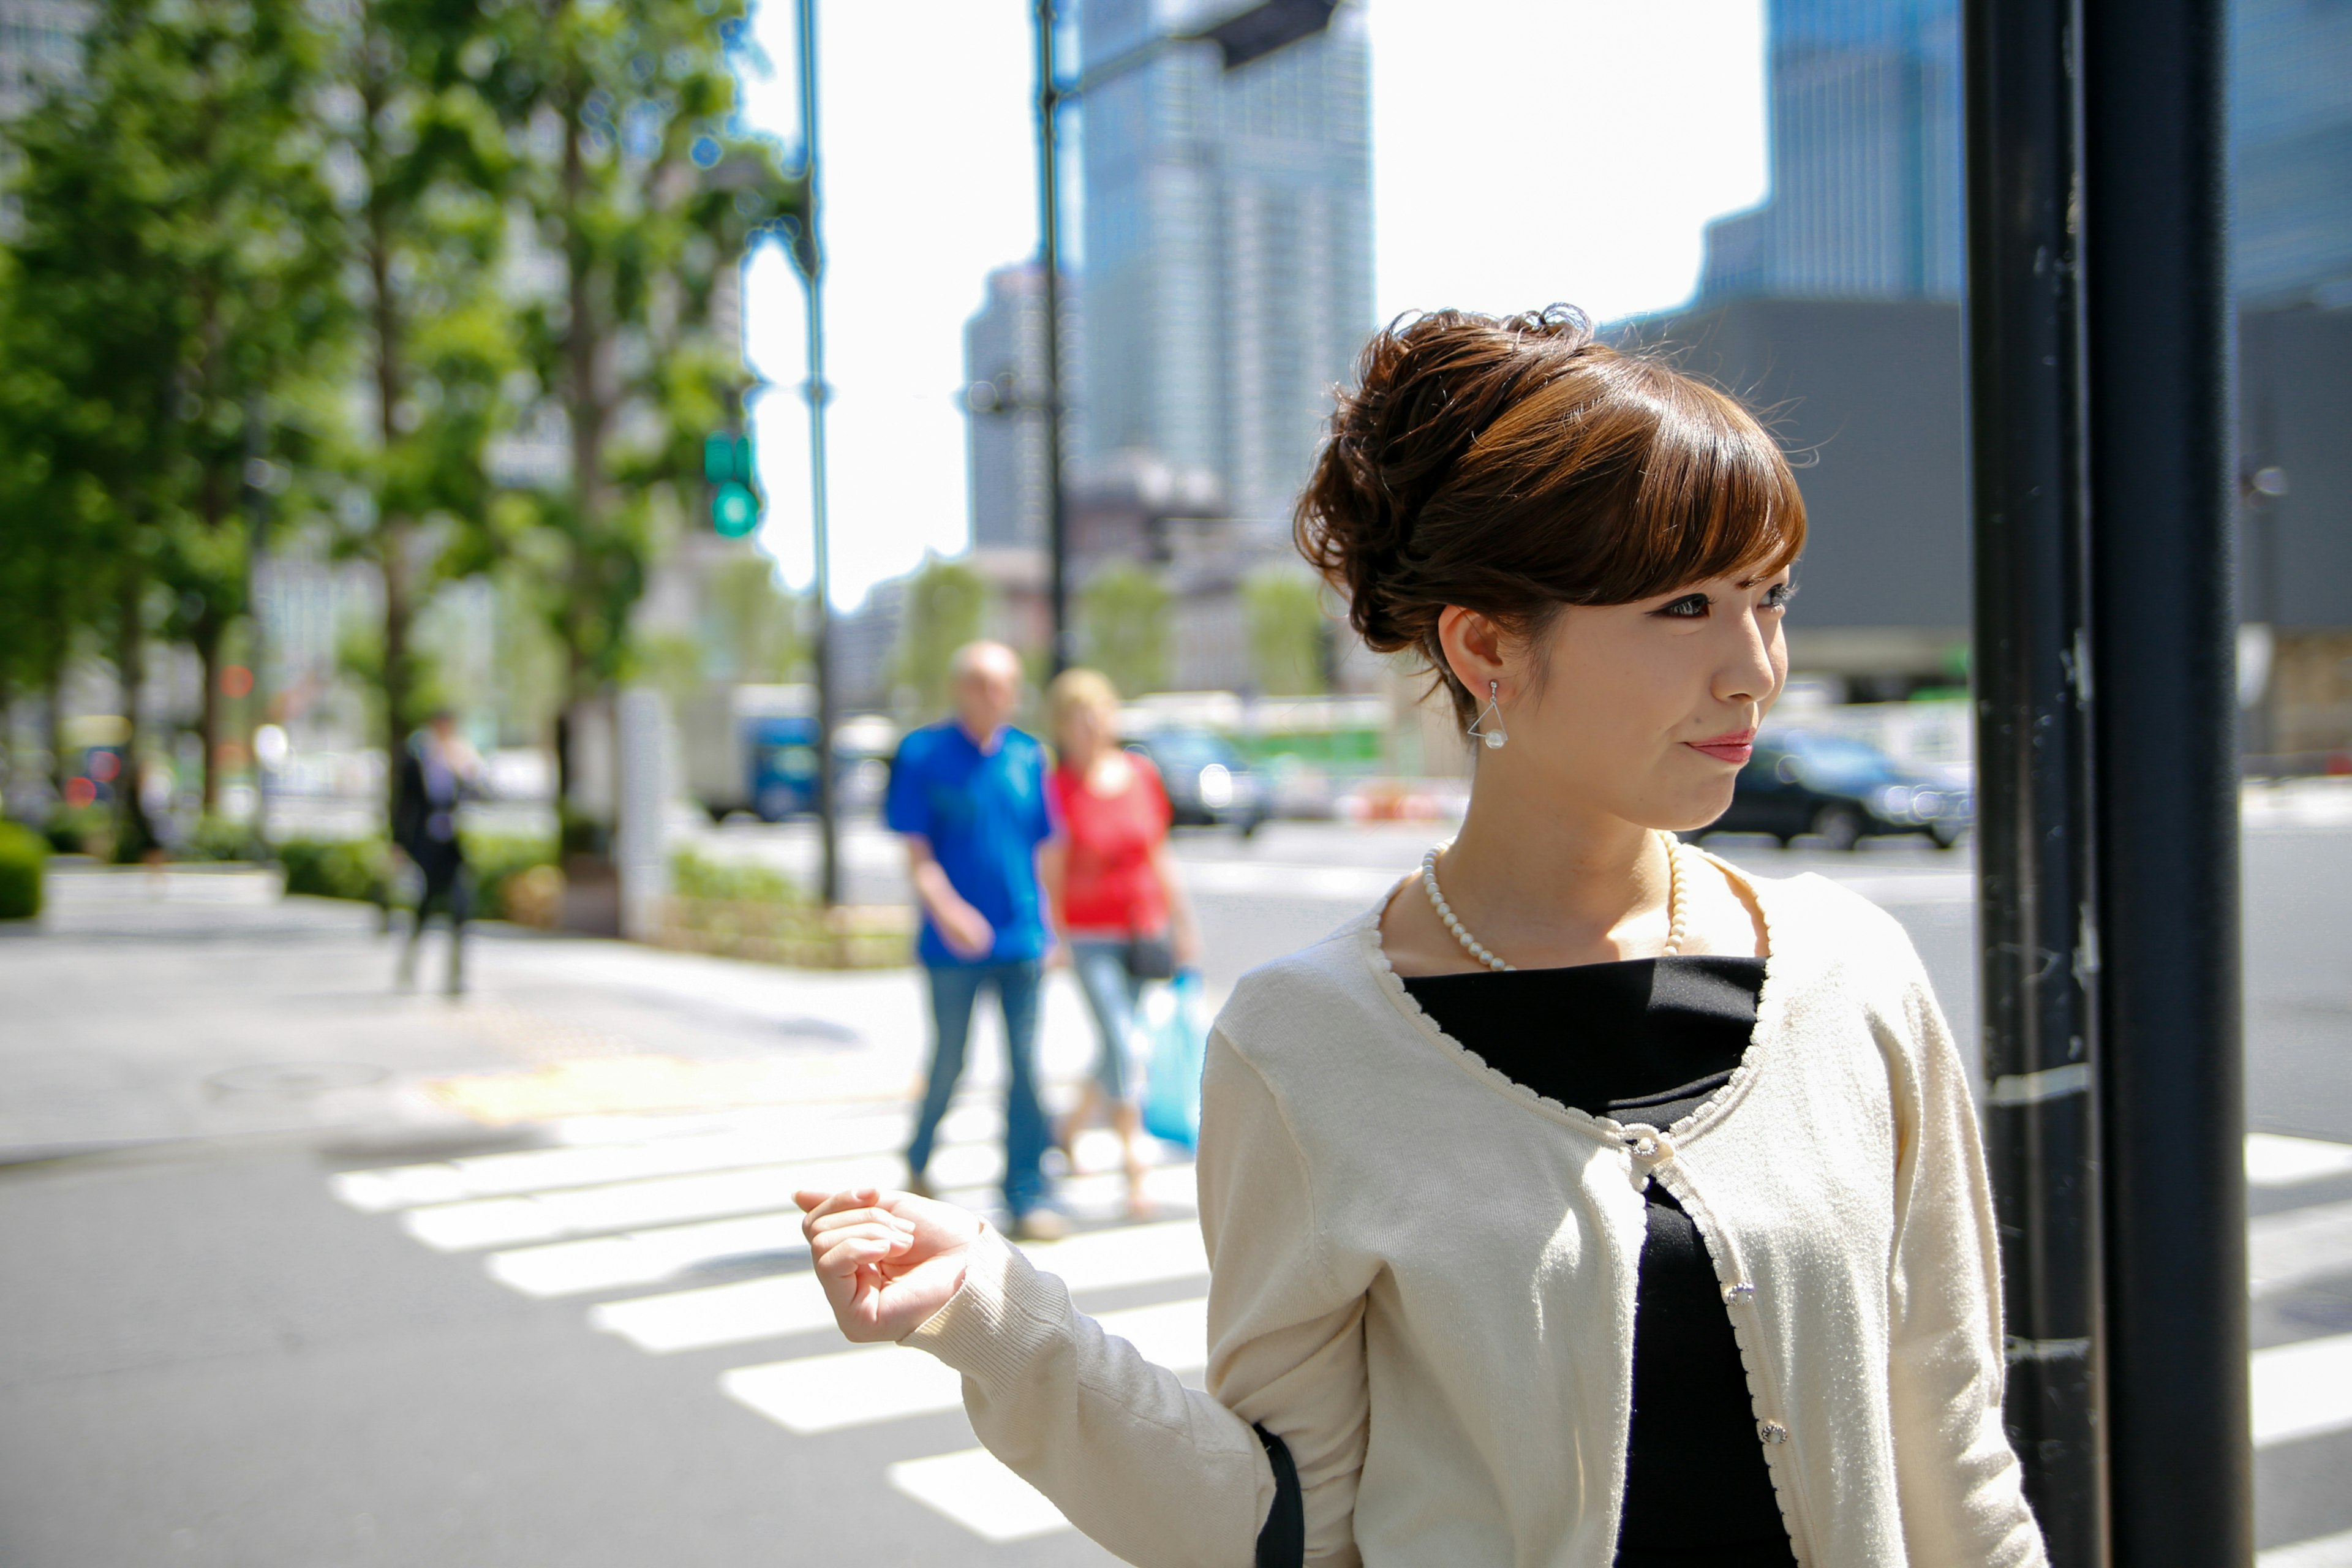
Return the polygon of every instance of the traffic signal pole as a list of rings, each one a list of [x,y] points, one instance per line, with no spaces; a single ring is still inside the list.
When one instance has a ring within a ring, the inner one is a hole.
[[[2088,658],[2090,492],[2085,465],[2084,347],[2078,241],[2081,112],[2079,79],[2070,58],[2075,0],[1971,0],[1964,13],[1969,236],[1968,337],[1974,517],[1974,679],[1978,722],[1978,825],[1986,1142],[2004,1262],[2008,1426],[2055,1568],[2103,1568],[2106,1562],[2100,1326],[2102,1274],[2095,1064],[2101,1047],[2095,980],[2099,950],[2093,848],[2092,668]]]
[[[1058,111],[1067,94],[1059,73],[1057,56],[1058,8],[1055,0],[1034,0],[1037,86],[1036,95],[1043,351],[1045,394],[1044,405],[1049,568],[1050,671],[1056,676],[1075,663],[1076,650],[1068,611],[1066,506],[1064,470],[1064,403],[1061,369],[1060,269],[1058,253]]]
[[[2241,1011],[2234,597],[2231,535],[2235,502],[2233,328],[2226,267],[2226,0],[2083,0],[2084,284],[2092,496],[2091,606],[2102,961],[2095,977],[2106,1042],[2099,1060],[2105,1175],[2107,1411],[2114,1561],[2136,1568],[2248,1564],[2252,1550]]]
[[[2231,342],[2225,262],[2224,0],[1965,0],[1970,396],[1986,1134],[2004,1255],[2009,1425],[2056,1568],[2242,1566],[2252,1560],[2237,896]]]
[[[812,662],[816,700],[816,751],[821,899],[827,910],[841,902],[838,833],[838,797],[834,742],[835,721],[830,626],[825,411],[830,391],[824,374],[822,293],[824,259],[820,237],[820,166],[815,0],[797,0],[796,17],[802,140],[804,162],[804,205],[793,243],[794,258],[803,281],[806,319],[806,395],[809,417],[813,563]]]

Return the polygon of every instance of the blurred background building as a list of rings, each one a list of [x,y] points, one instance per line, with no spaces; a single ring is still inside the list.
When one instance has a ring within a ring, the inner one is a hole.
[[[1780,434],[1800,458],[1814,535],[1790,639],[1794,667],[1853,698],[1889,698],[1965,684],[1969,614],[1961,299],[1965,282],[1958,0],[1773,0],[1769,9],[1770,194],[1762,205],[1709,225],[1699,289],[1690,306],[1631,324],[1641,339],[1681,346],[1688,363],[1772,410]],[[2315,767],[2352,744],[2352,463],[2341,436],[2352,413],[2352,8],[2302,0],[2237,0],[2231,8],[2235,258],[2241,301],[2241,441],[2245,474],[2241,583],[2248,750],[2286,768]]]

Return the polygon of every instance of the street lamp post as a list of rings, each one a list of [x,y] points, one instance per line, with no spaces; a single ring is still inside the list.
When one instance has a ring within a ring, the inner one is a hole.
[[[823,290],[824,259],[820,237],[820,169],[815,0],[796,0],[796,30],[804,202],[790,249],[804,288],[806,356],[804,393],[808,405],[813,564],[812,660],[816,711],[817,810],[820,843],[820,895],[827,910],[840,902],[841,891],[834,735],[835,718],[830,637],[829,565],[825,412],[830,392],[824,376]]]
[[[1068,615],[1066,509],[1064,475],[1058,212],[1058,111],[1086,93],[1145,66],[1171,48],[1182,44],[1214,44],[1228,72],[1327,29],[1339,0],[1263,0],[1198,31],[1156,36],[1067,81],[1058,66],[1058,0],[1034,0],[1037,81],[1038,169],[1045,395],[1035,403],[972,401],[974,413],[1001,412],[1041,407],[1045,416],[1049,565],[1050,664],[1056,675],[1075,661],[1076,647]]]

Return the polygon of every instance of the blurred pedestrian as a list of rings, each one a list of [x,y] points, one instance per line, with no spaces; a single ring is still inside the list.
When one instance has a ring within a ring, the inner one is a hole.
[[[910,1191],[929,1193],[928,1168],[940,1125],[962,1072],[973,1010],[982,989],[993,990],[1003,1020],[1006,1058],[1003,1198],[1016,1237],[1045,1239],[1063,1233],[1067,1222],[1047,1206],[1042,1159],[1050,1137],[1036,1083],[1035,1047],[1042,964],[1050,943],[1037,868],[1037,854],[1050,829],[1044,748],[1034,738],[1009,725],[1020,700],[1023,674],[1018,656],[1003,644],[981,641],[959,648],[950,665],[952,716],[907,734],[892,763],[885,809],[887,826],[905,837],[911,880],[923,914],[918,951],[928,982],[933,1025],[932,1057],[927,1087],[908,1156]]]
[[[1041,870],[1055,925],[1097,1026],[1098,1056],[1077,1103],[1060,1124],[1056,1142],[1074,1164],[1078,1133],[1106,1115],[1121,1142],[1130,1217],[1148,1215],[1135,1068],[1129,1050],[1143,982],[1166,979],[1198,962],[1198,931],[1168,850],[1171,806],[1153,764],[1119,746],[1117,690],[1104,675],[1075,668],[1061,674],[1048,689],[1048,711],[1057,762],[1050,782],[1057,831],[1040,857]]]
[[[901,1193],[801,1193],[816,1274],[849,1336],[922,1347],[961,1373],[968,1415],[987,1447],[1114,1554],[1131,1563],[1549,1565],[1553,1568],[2041,1568],[2048,1560],[2005,1429],[1999,1241],[1967,1071],[1904,928],[1849,889],[1816,878],[1757,878],[1678,840],[1718,817],[1788,672],[1782,620],[1806,517],[1786,456],[1751,413],[1666,362],[1601,343],[1582,316],[1560,307],[1503,320],[1448,310],[1399,321],[1365,351],[1297,515],[1301,549],[1348,596],[1353,626],[1375,652],[1419,655],[1478,749],[1461,833],[1328,938],[1243,977],[1207,1042],[1197,1178],[1210,1274],[1204,1388],[1079,1315],[1065,1285],[961,1209]]]
[[[450,932],[446,990],[452,996],[464,991],[464,929],[471,912],[472,879],[458,827],[458,806],[483,793],[481,758],[457,731],[453,712],[436,709],[424,728],[411,735],[400,759],[392,826],[394,846],[415,865],[422,882],[410,934],[400,959],[398,983],[404,988],[414,984],[426,921],[436,908],[446,912]]]

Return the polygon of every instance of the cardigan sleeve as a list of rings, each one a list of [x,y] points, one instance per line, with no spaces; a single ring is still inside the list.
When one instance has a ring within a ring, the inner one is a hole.
[[[1219,1033],[1211,1035],[1204,1081],[1200,1178],[1203,1230],[1211,1260],[1209,1392],[1196,1391],[1076,1310],[1062,1280],[1035,1269],[992,1229],[984,1233],[958,1294],[902,1342],[929,1351],[962,1374],[965,1407],[982,1443],[1094,1541],[1140,1568],[1250,1568],[1277,1488],[1255,1421],[1286,1440],[1301,1474],[1310,1563],[1355,1564],[1350,1520],[1365,1417],[1360,1300],[1337,1300],[1320,1268],[1303,1161],[1269,1090]],[[1287,1276],[1291,1283],[1253,1277],[1258,1270]]]
[[[1897,1085],[1901,1142],[1896,1165],[1895,1253],[1891,1275],[1889,1382],[1899,1500],[1908,1561],[1917,1568],[2038,1568],[2046,1562],[2043,1542],[2021,1489],[2021,1470],[2003,1428],[2004,1351],[1997,1233],[1977,1121],[1965,1070],[1939,1007],[1915,959],[1905,1004],[1910,1082]]]

